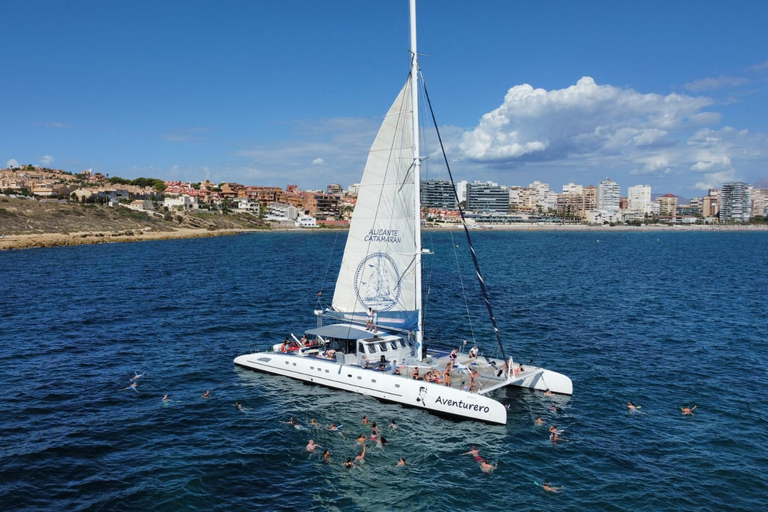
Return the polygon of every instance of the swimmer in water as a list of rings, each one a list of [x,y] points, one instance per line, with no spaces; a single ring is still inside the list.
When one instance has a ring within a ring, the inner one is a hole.
[[[552,403],[550,407],[550,409],[554,412],[558,412],[557,408],[555,404],[556,403]]]
[[[538,425],[542,425],[544,424],[544,420],[542,418],[540,414],[535,421],[536,424]]]
[[[320,426],[319,425],[313,417],[310,422],[310,425],[314,427]]]
[[[368,419],[367,415],[364,415],[362,418],[362,423],[363,425],[367,425],[368,423]]]
[[[389,426],[390,429],[397,429],[398,427],[395,419],[392,419],[392,420]]]
[[[132,389],[136,392],[138,393],[137,384],[137,382],[132,382],[128,387],[124,388],[123,389],[123,390]]]
[[[306,447],[307,451],[313,454],[316,448],[321,448],[323,447],[319,445],[314,442],[314,440],[310,439],[309,442]]]
[[[352,457],[347,457],[347,460],[344,462],[343,463],[344,466],[348,468],[352,468],[354,467],[354,463],[351,458]]]
[[[477,448],[473,445],[470,451],[464,453],[461,455],[467,455],[467,454],[471,455],[476,459],[474,460],[481,461],[482,459],[483,458],[479,456],[479,452]]]
[[[551,486],[549,481],[546,481],[542,487],[545,491],[552,492],[558,492],[563,488],[561,487],[555,487]]]
[[[207,398],[205,399],[209,398],[210,395],[209,390],[206,390],[206,392],[200,396],[203,398]]]
[[[692,408],[688,408],[690,407],[687,404],[683,407],[681,407],[682,414],[685,415],[693,415],[693,411],[695,410],[697,406],[696,405]]]
[[[402,466],[406,465],[406,459],[403,457],[401,457],[398,462],[397,465],[398,466]]]
[[[234,405],[234,407],[238,410],[243,410],[243,408],[242,404],[239,403],[239,401],[236,401]]]
[[[323,453],[323,459],[327,462],[331,462],[330,455],[330,451],[327,449],[325,449]]]
[[[366,438],[364,434],[360,434],[356,441],[361,444],[365,442]]]
[[[497,465],[491,465],[486,458],[480,462],[481,470],[485,473],[490,473],[497,468]]]
[[[627,405],[629,411],[632,412],[636,410],[637,409],[635,405],[632,401],[629,401]]]
[[[354,460],[354,462],[364,462],[365,459],[366,447],[365,443],[363,443],[363,451],[358,454]]]
[[[335,431],[339,431],[339,427],[336,426],[335,423],[331,423],[329,430],[335,432]]]
[[[168,394],[165,394],[162,399],[163,402],[167,403],[169,401]]]
[[[552,396],[552,393],[550,389],[548,387],[545,392],[545,396]]]
[[[137,380],[142,377],[144,376],[144,373],[140,374],[137,372],[133,372],[136,374],[130,380],[132,381]]]

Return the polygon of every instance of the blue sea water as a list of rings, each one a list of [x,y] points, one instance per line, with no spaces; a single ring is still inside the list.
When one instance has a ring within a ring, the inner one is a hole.
[[[0,383],[0,510],[649,510],[762,510],[768,505],[766,432],[768,413],[762,391],[768,359],[767,233],[476,232],[475,242],[508,356],[570,375],[575,395],[550,399],[528,390],[506,389],[496,396],[511,407],[506,427],[455,421],[363,397],[234,368],[232,358],[315,325],[311,310],[331,298],[345,233],[263,233],[213,238],[0,252]],[[424,244],[436,253],[425,258],[426,332],[451,347],[476,340],[483,351],[494,354],[495,344],[466,254],[453,255],[467,245],[456,233],[428,232]],[[371,432],[360,424],[363,413],[383,426],[396,418],[398,430],[384,429],[387,447],[369,446],[365,463],[349,471],[340,462],[357,453],[356,435]],[[499,468],[485,475],[467,452],[473,444]],[[331,451],[331,464],[304,449],[310,438]],[[307,426],[312,417],[322,424],[344,424],[343,435]],[[548,440],[547,425],[563,429],[565,441],[555,444]],[[536,484],[549,480],[564,490],[549,494]],[[692,417],[680,414],[683,404],[698,405]],[[143,373],[136,390],[127,389],[135,372]],[[298,430],[286,423],[293,415],[304,427]],[[633,414],[625,406],[630,399],[641,408]],[[471,298],[466,304],[457,285]],[[540,414],[546,426],[533,423]]]

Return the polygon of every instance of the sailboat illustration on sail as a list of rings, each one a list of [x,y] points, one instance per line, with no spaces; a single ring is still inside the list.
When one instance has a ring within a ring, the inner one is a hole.
[[[316,310],[317,326],[304,332],[309,342],[278,343],[265,351],[238,356],[234,361],[238,366],[366,395],[440,414],[500,424],[507,423],[507,409],[490,395],[496,390],[509,385],[568,395],[572,394],[572,382],[567,376],[546,369],[529,366],[516,368],[513,359],[506,357],[474,252],[473,259],[502,358],[475,357],[430,345],[428,352],[424,346],[422,303],[422,255],[426,253],[421,246],[420,165],[418,100],[419,71],[416,44],[416,19],[415,0],[410,0],[410,75],[385,117],[368,155],[331,304],[328,308]],[[368,325],[368,309],[376,310],[377,326]]]

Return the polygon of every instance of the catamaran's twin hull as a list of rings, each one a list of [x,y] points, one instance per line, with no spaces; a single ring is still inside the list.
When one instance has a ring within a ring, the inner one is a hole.
[[[419,380],[414,380],[384,372],[380,372],[327,360],[278,353],[262,352],[239,356],[233,361],[236,365],[255,370],[284,376],[307,382],[370,396],[383,400],[423,409],[437,414],[446,415],[498,424],[506,424],[507,418],[506,408],[500,403],[486,396]]]

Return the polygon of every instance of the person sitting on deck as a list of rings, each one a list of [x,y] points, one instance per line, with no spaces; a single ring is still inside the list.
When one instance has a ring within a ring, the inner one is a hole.
[[[289,349],[290,341],[288,337],[286,337],[280,349],[280,351],[284,353],[288,351]]]
[[[419,370],[418,367],[415,367],[411,375],[414,380],[420,380],[421,378],[419,374]]]
[[[362,357],[363,361],[363,368],[368,369],[369,367],[369,361],[367,357],[368,356],[363,355]]]
[[[469,353],[469,357],[475,360],[477,359],[479,352],[479,351],[476,345],[474,345],[472,349],[470,349]]]
[[[306,334],[304,334],[301,339],[300,341],[300,345],[305,347],[309,345],[309,343],[307,339]]]
[[[381,355],[380,362],[379,360],[378,367],[378,371],[384,371],[386,367],[386,359],[385,355]]]
[[[397,361],[395,360],[394,359],[391,366],[392,370],[392,373],[395,375],[399,375],[401,374],[399,369],[397,365]]]

